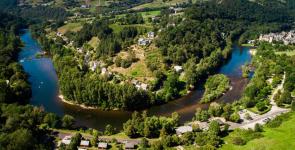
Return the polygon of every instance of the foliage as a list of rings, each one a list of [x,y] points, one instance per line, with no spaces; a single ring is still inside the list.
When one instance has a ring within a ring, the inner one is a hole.
[[[123,125],[124,133],[130,137],[134,138],[137,137],[159,137],[160,133],[160,131],[162,131],[162,135],[170,134],[174,132],[174,128],[178,125],[178,121],[179,117],[176,117],[179,115],[174,114],[170,117],[172,118],[160,117],[153,116],[149,117],[147,115],[145,111],[144,113],[140,115],[136,112],[135,111],[132,115],[132,119],[129,120]]]
[[[208,78],[205,84],[205,92],[201,100],[202,103],[207,103],[212,101],[219,97],[226,91],[230,88],[230,83],[229,78],[222,74],[216,74],[218,75],[211,76]]]

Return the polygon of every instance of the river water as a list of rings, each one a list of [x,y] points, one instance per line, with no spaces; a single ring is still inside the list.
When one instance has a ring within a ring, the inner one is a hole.
[[[24,44],[24,46],[19,54],[19,61],[29,76],[29,80],[32,86],[32,97],[30,103],[33,105],[43,107],[46,111],[55,113],[60,116],[67,114],[74,116],[77,120],[76,125],[94,128],[101,130],[108,124],[110,124],[117,128],[122,128],[122,124],[131,117],[132,112],[122,111],[112,111],[88,110],[61,102],[58,97],[59,92],[58,83],[58,79],[52,62],[50,58],[36,58],[35,54],[42,52],[41,48],[37,41],[33,38],[28,30],[24,30],[24,34],[21,35],[21,39]],[[247,47],[243,47],[233,46],[231,59],[228,61],[220,68],[219,73],[222,73],[228,76],[231,80],[232,89],[219,99],[216,101],[223,102],[232,102],[240,98],[242,92],[248,81],[248,80],[241,77],[242,73],[240,67],[251,60],[251,56]],[[173,112],[178,112],[181,117],[181,122],[185,122],[191,120],[195,112],[196,108],[205,108],[209,105],[202,105],[198,103],[203,93],[203,89],[199,89],[192,92],[186,96],[163,105],[157,106],[147,109],[148,114],[153,115],[162,115],[166,116],[171,114]]]

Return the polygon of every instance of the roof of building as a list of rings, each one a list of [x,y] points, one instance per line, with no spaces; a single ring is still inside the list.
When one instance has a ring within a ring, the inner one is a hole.
[[[129,149],[133,149],[135,146],[135,144],[130,142],[126,142],[128,143],[125,143],[125,148]]]
[[[89,146],[89,141],[85,140],[81,140],[80,145],[83,146]]]
[[[66,145],[69,145],[71,141],[71,139],[64,139],[60,142]]]
[[[101,148],[107,148],[108,144],[109,143],[100,142],[99,144],[98,142],[98,147]]]
[[[192,132],[192,130],[193,130],[191,126],[181,126],[175,129],[177,133],[178,132],[181,133]]]

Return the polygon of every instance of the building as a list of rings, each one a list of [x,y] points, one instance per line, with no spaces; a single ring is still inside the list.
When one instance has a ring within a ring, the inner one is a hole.
[[[72,136],[66,136],[62,139],[61,143],[66,144],[64,145],[69,145],[71,141]]]
[[[179,135],[181,135],[188,132],[192,132],[193,130],[191,126],[181,126],[179,127],[178,127],[174,130],[176,130],[176,134]]]
[[[295,30],[293,30],[288,32],[272,33],[261,35],[260,36],[258,40],[261,41],[265,41],[270,43],[275,42],[283,42],[283,44],[287,45],[291,44],[295,44]]]
[[[139,38],[138,43],[138,45],[145,46],[149,44],[150,44],[150,40],[142,38]]]
[[[108,145],[108,143],[100,142],[98,144],[98,149],[107,149]]]
[[[126,142],[125,145],[125,149],[127,150],[131,150],[135,149],[135,144],[131,142]]]
[[[147,33],[148,38],[153,39],[155,37],[155,33],[151,31]]]
[[[80,145],[81,148],[86,148],[90,146],[90,142],[87,140],[81,140]]]
[[[174,66],[174,69],[177,73],[181,73],[183,71],[183,67],[181,66]]]

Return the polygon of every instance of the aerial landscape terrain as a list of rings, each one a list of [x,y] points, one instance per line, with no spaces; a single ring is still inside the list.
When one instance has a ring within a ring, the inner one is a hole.
[[[295,150],[295,0],[289,0],[0,0],[0,150],[93,150],[97,149],[124,150],[216,150]]]

